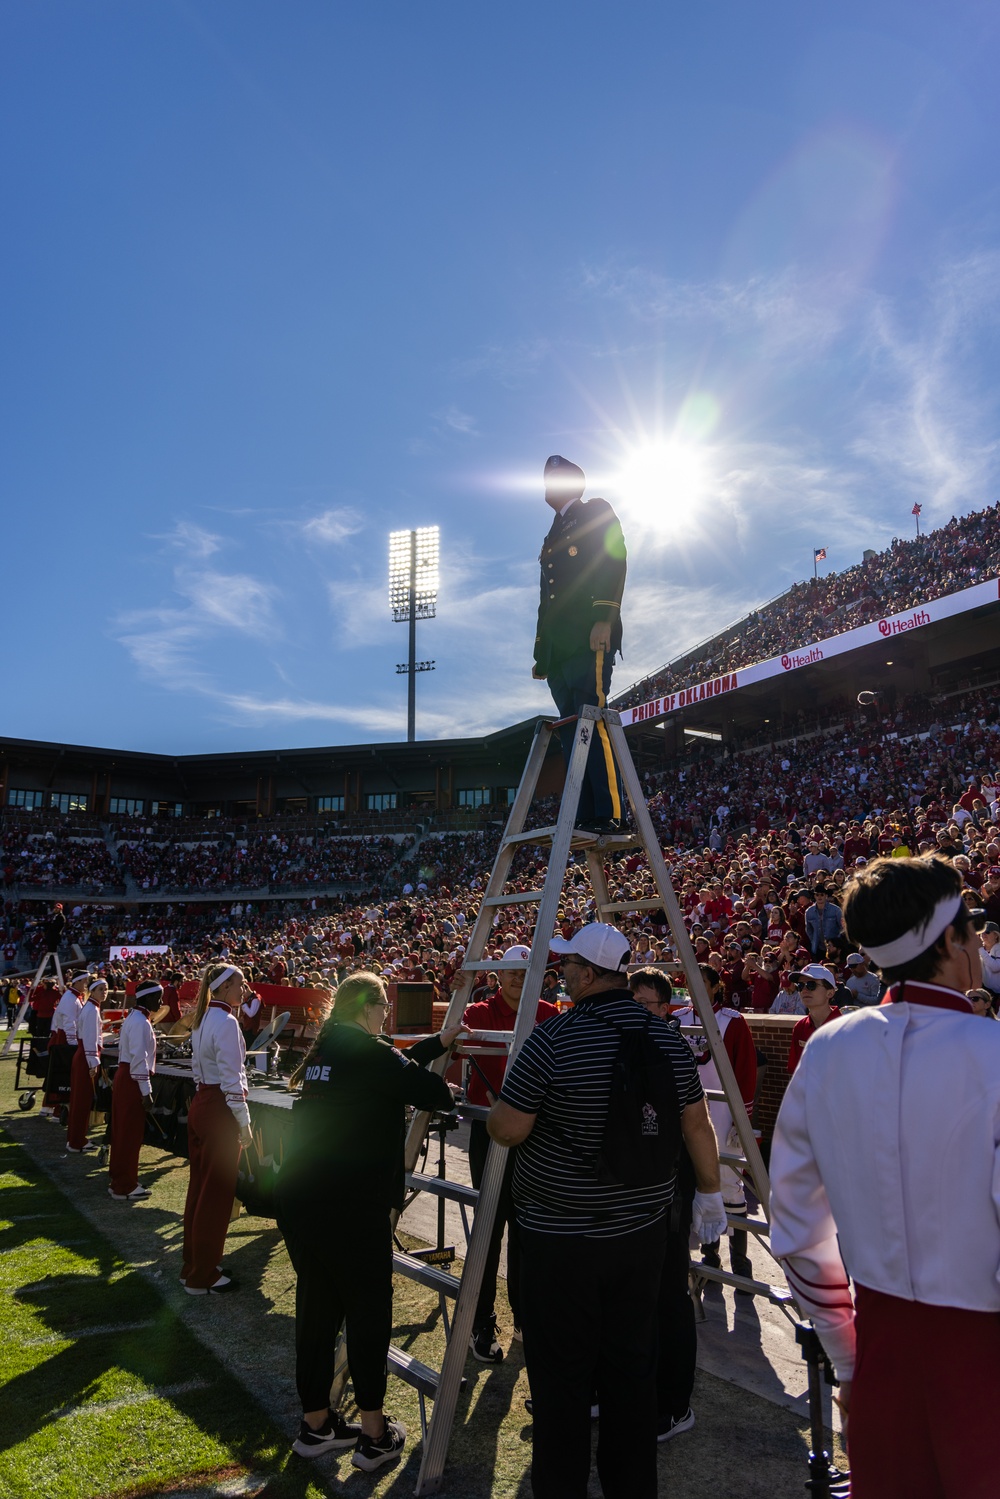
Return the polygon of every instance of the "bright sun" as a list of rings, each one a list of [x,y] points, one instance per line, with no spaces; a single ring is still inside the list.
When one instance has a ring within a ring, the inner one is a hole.
[[[696,515],[705,496],[707,484],[707,470],[703,453],[695,446],[677,442],[645,444],[632,450],[622,467],[619,477],[623,506],[640,514],[647,523],[672,529],[682,527]]]

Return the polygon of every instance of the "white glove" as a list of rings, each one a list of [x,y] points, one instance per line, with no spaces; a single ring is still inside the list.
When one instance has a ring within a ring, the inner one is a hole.
[[[721,1239],[727,1232],[726,1210],[721,1192],[707,1193],[696,1191],[694,1196],[692,1218],[692,1228],[700,1243],[705,1244],[713,1243]]]

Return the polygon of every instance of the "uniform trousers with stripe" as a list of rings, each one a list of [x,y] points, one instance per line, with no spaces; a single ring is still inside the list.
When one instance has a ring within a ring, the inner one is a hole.
[[[138,1083],[131,1078],[129,1063],[120,1063],[115,1074],[112,1096],[110,1159],[110,1184],[112,1192],[117,1195],[127,1195],[137,1187],[140,1152],[144,1136],[146,1115]]]
[[[521,1291],[524,1349],[533,1407],[532,1493],[535,1499],[586,1499],[591,1460],[591,1406],[595,1390],[601,1408],[596,1461],[604,1499],[657,1499],[657,1307],[667,1228],[664,1216],[635,1232],[608,1239],[540,1232],[520,1227],[522,1262]]]
[[[852,1499],[995,1499],[1000,1490],[997,1463],[997,1413],[1000,1408],[1000,1313],[981,1312],[912,1302],[856,1285],[857,1364],[851,1392],[848,1437]]]
[[[327,1409],[334,1375],[337,1339],[342,1326],[345,1330],[348,1363],[358,1409],[373,1412],[383,1407],[387,1385],[386,1366],[392,1330],[393,1262],[390,1214],[385,1204],[368,1204],[340,1193],[332,1203],[325,1192],[313,1194],[300,1185],[294,1193],[278,1191],[278,1222],[296,1274],[296,1384],[304,1413]]]
[[[611,652],[592,652],[589,648],[552,662],[547,669],[547,681],[560,718],[576,715],[580,707],[586,705],[605,707],[612,676]],[[579,821],[618,819],[622,817],[622,791],[606,728],[595,724],[577,811]],[[575,738],[577,724],[571,723],[559,730],[565,760],[568,768]]]
[[[184,1212],[184,1233],[182,1278],[190,1288],[207,1288],[217,1280],[233,1206],[241,1148],[238,1125],[219,1085],[199,1085],[188,1114],[189,1183]]]
[[[86,1144],[95,1091],[83,1043],[78,1041],[71,1068],[71,1089],[68,1118],[67,1145],[75,1150],[80,1150]]]

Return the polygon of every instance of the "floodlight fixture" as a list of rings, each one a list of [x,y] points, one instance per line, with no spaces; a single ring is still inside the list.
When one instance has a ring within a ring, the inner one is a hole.
[[[409,654],[407,664],[397,664],[397,674],[408,675],[407,742],[415,741],[415,678],[417,673],[435,669],[434,661],[416,662],[416,620],[435,618],[440,572],[440,533],[438,525],[391,532],[389,539],[389,600],[393,622],[407,622],[409,626]]]

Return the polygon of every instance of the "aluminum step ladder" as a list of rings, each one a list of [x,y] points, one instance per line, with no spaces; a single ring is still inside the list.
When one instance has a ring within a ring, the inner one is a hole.
[[[769,1186],[766,1170],[687,933],[619,717],[615,710],[586,706],[579,713],[556,825],[532,830],[525,826],[552,737],[562,725],[550,720],[539,720],[522,776],[469,940],[460,976],[449,1004],[444,1026],[458,1025],[469,1003],[475,973],[484,969],[527,969],[509,1048],[512,1058],[532,1031],[571,853],[585,858],[601,920],[611,920],[618,912],[664,909],[699,1024],[688,1028],[704,1034],[722,1086],[719,1097],[729,1104],[743,1153],[723,1152],[722,1159],[750,1177],[763,1217],[729,1220],[766,1241]],[[389,1368],[419,1391],[425,1443],[415,1493],[419,1496],[437,1493],[441,1488],[480,1287],[506,1164],[506,1149],[491,1141],[479,1191],[437,1178],[422,1180],[417,1165],[433,1116],[418,1112],[410,1124],[404,1153],[408,1187],[428,1190],[475,1209],[461,1278],[403,1253],[395,1256],[395,1270],[438,1292],[443,1308],[446,1297],[453,1305],[446,1351],[439,1374],[422,1364],[412,1371],[405,1366],[409,1356],[390,1349]],[[593,736],[600,721],[605,726],[637,832],[597,835],[576,829],[575,818]],[[495,912],[504,906],[531,906],[538,905],[529,960],[486,960]],[[626,849],[644,852],[658,892],[656,900],[614,901],[609,893],[604,866],[606,856]],[[524,845],[549,845],[548,869],[541,888],[507,894],[506,885],[517,850]],[[789,1299],[783,1289],[699,1265],[697,1275],[778,1301]],[[442,1056],[431,1067],[442,1073],[451,1059]],[[431,1419],[425,1420],[425,1397],[434,1399]]]

